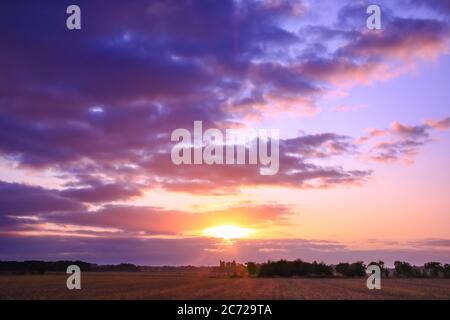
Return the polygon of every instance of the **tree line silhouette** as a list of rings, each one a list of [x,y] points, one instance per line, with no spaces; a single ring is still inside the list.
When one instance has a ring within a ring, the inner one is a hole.
[[[139,267],[132,264],[104,265],[99,265],[81,261],[58,261],[54,262],[38,261],[25,261],[21,262],[13,261],[0,261],[0,274],[44,274],[48,272],[66,272],[68,266],[73,265],[79,266],[82,272],[133,272],[140,271]]]
[[[450,264],[444,264],[437,262],[429,262],[421,266],[412,265],[408,262],[398,261],[394,262],[394,268],[389,269],[385,265],[383,261],[371,262],[367,266],[361,261],[350,263],[345,262],[334,265],[315,261],[311,263],[298,259],[293,261],[283,260],[260,263],[249,262],[244,265],[235,262],[229,263],[222,261],[219,268],[226,268],[230,269],[231,273],[242,277],[242,268],[249,275],[255,277],[344,277],[349,278],[366,276],[366,270],[368,266],[373,265],[379,266],[383,277],[431,278],[450,278]],[[177,267],[173,266],[157,267],[138,266],[133,264],[124,263],[116,265],[101,265],[80,261],[58,261],[54,262],[38,261],[0,261],[0,274],[44,274],[50,272],[66,272],[68,266],[73,265],[79,266],[82,272],[128,272],[151,271],[172,271],[181,270],[190,271],[207,269],[207,267],[195,267],[191,266]]]
[[[250,276],[263,277],[345,277],[349,278],[356,277],[362,277],[366,276],[366,270],[368,266],[373,265],[379,266],[383,277],[433,278],[450,278],[450,264],[444,265],[438,262],[430,262],[426,263],[422,266],[414,266],[407,262],[397,261],[394,264],[394,269],[390,269],[386,267],[383,261],[371,262],[366,266],[361,260],[353,263],[341,263],[334,265],[328,265],[322,262],[319,263],[315,261],[311,263],[298,259],[294,261],[283,260],[275,261],[269,261],[265,263],[259,264],[252,262],[246,263],[247,271]]]

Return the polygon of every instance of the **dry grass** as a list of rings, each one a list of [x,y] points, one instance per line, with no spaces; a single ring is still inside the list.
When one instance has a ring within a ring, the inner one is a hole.
[[[142,272],[140,273],[82,273],[82,290],[68,291],[65,284],[68,277],[64,274],[34,275],[24,276],[0,276],[0,299],[237,299],[241,300],[252,299],[450,299],[450,279],[382,279],[382,290],[376,291],[370,291],[366,288],[365,279],[256,279],[250,278],[238,279],[210,277],[208,274],[194,273],[160,272]]]

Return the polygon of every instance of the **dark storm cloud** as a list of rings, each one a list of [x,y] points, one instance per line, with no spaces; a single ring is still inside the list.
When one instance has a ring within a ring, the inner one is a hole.
[[[444,15],[450,15],[450,2],[447,0],[409,0],[410,4],[429,8],[430,9]]]
[[[13,183],[7,183],[0,180],[0,215],[31,215],[45,213],[74,211],[84,209],[84,206],[78,202],[66,197],[62,196],[60,192],[55,190],[50,190],[39,187]]]
[[[398,58],[409,59],[414,58],[415,54],[426,53],[427,48],[430,54],[434,52],[433,48],[442,46],[446,46],[450,32],[449,25],[441,21],[429,19],[417,19],[393,18],[387,24],[383,33],[362,33],[353,41],[338,51],[339,55],[346,57],[364,57],[373,59],[392,58]],[[410,50],[414,48],[419,52],[411,54]],[[417,44],[420,43],[420,48]]]
[[[98,185],[81,188],[71,188],[63,190],[61,193],[63,196],[83,202],[93,203],[114,201],[123,199],[128,200],[128,199],[142,195],[142,193],[139,189],[130,187],[126,185],[110,184]]]
[[[326,92],[329,82],[369,81],[370,75],[378,71],[383,58],[403,52],[415,52],[419,43],[429,50],[446,42],[448,28],[442,21],[389,18],[390,27],[381,35],[369,35],[354,27],[321,27],[307,25],[296,32],[287,30],[282,24],[308,14],[308,6],[300,1],[247,1],[238,3],[233,1],[112,1],[107,4],[99,1],[80,1],[84,27],[78,32],[69,32],[65,27],[67,1],[42,1],[34,3],[19,1],[1,3],[4,18],[0,23],[2,38],[0,57],[3,66],[0,81],[0,151],[22,165],[34,167],[52,166],[69,174],[82,175],[84,159],[91,162],[83,171],[109,172],[128,164],[137,165],[153,157],[159,158],[161,150],[167,151],[168,136],[173,129],[190,126],[194,120],[202,120],[207,125],[223,127],[241,122],[241,116],[257,116],[263,112],[278,112],[297,108],[311,112],[316,109],[315,98]],[[344,21],[365,15],[359,6],[344,6],[338,18]],[[320,36],[324,50],[309,51],[304,34]],[[344,40],[343,47],[334,50],[327,44],[338,37]],[[254,89],[247,94],[246,83],[251,83]],[[333,167],[336,177],[342,171]],[[325,57],[320,51],[329,52]]]
[[[170,160],[170,154],[162,153],[140,164],[147,172],[151,172],[160,177],[157,185],[168,190],[195,193],[232,193],[237,192],[239,187],[246,186],[269,186],[273,185],[296,188],[327,188],[342,184],[359,184],[365,182],[371,175],[371,170],[349,170],[339,166],[328,166],[313,164],[315,159],[331,159],[336,156],[356,154],[357,150],[357,145],[353,143],[350,137],[327,133],[329,134],[306,135],[291,139],[280,140],[279,158],[279,171],[276,175],[270,176],[261,175],[259,166],[245,165],[216,166],[212,171],[209,165],[176,166]]]

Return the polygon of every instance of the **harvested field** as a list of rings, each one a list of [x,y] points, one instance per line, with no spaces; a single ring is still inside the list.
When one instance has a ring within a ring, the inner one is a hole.
[[[69,291],[66,287],[67,274],[28,275],[12,276],[0,276],[0,299],[207,299],[236,299],[240,300],[253,299],[450,299],[450,279],[382,279],[382,290],[371,291],[366,288],[365,279],[313,279],[291,278],[240,278],[212,277],[208,274],[202,273],[154,272],[128,273],[82,273],[82,290]]]

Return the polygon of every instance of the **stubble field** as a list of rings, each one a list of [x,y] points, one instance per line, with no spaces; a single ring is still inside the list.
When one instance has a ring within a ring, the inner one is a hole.
[[[368,290],[364,279],[310,279],[292,278],[288,279],[278,278],[263,279],[257,278],[239,278],[213,277],[207,274],[197,273],[155,272],[138,272],[136,273],[83,273],[81,283],[83,289],[70,291],[66,287],[67,274],[28,275],[12,276],[0,276],[0,299],[189,299],[226,299],[235,300],[286,299],[450,299],[450,279],[382,279],[382,290],[372,291]]]

